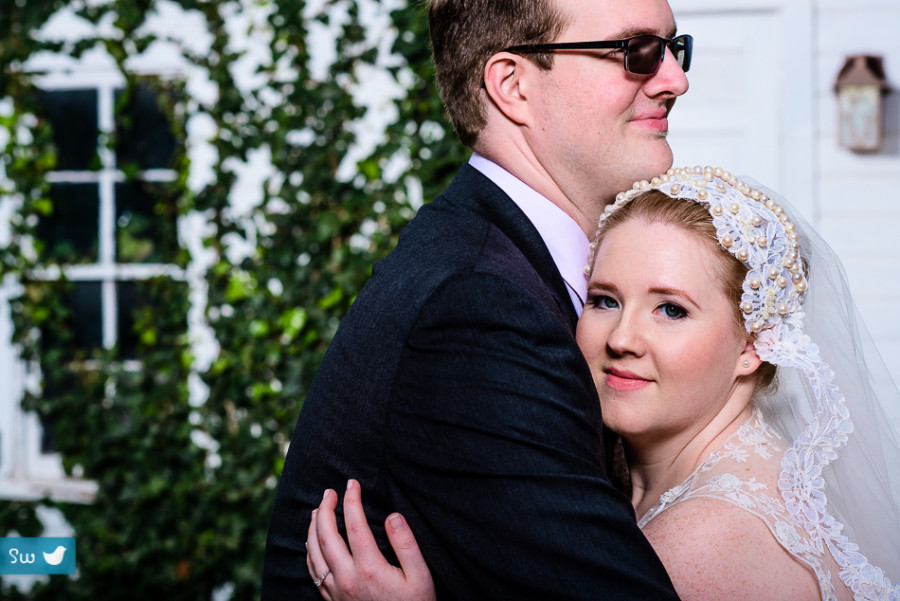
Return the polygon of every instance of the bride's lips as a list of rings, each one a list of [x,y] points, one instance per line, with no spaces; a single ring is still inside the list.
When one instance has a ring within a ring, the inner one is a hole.
[[[605,370],[605,381],[607,386],[613,390],[620,391],[631,391],[640,389],[649,385],[652,381],[641,377],[631,372],[609,368]]]

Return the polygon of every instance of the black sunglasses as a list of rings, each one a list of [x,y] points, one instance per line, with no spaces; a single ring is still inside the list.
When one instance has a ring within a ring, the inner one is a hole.
[[[655,35],[642,35],[622,40],[610,41],[576,42],[540,44],[527,44],[508,47],[503,51],[521,53],[536,53],[560,50],[624,49],[624,69],[630,73],[646,75],[655,74],[663,62],[666,46],[671,50],[679,65],[685,73],[689,70],[691,62],[693,37],[689,35],[681,35],[671,39],[662,38]]]

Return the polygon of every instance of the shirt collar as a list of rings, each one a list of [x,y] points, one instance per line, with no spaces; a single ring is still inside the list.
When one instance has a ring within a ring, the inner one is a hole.
[[[568,286],[572,300],[577,312],[580,317],[587,289],[587,283],[584,270],[589,256],[589,241],[583,230],[573,219],[554,203],[530,187],[501,166],[474,152],[469,161],[470,165],[486,176],[505,192],[525,214],[537,230],[547,247],[558,270]]]

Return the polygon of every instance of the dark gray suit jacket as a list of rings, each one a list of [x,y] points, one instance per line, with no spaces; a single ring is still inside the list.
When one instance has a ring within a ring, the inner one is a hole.
[[[591,376],[573,336],[577,318],[564,283],[535,227],[505,193],[475,169],[465,164],[446,192],[424,207],[402,233],[397,248],[373,269],[373,276],[347,314],[317,374],[299,417],[282,475],[268,535],[262,599],[319,599],[305,566],[305,542],[311,512],[327,487],[342,491],[348,477],[360,480],[367,515],[382,549],[389,552],[383,525],[386,515],[395,510],[405,514],[430,565],[440,599],[677,599],[664,569],[636,525],[631,504],[607,479],[599,404]]]

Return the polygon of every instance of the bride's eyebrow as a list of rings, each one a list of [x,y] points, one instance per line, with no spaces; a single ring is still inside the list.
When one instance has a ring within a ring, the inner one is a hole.
[[[588,286],[588,291],[602,291],[607,292],[618,293],[619,289],[613,283],[601,281],[591,281]]]
[[[684,298],[696,307],[700,309],[700,304],[695,301],[685,290],[671,287],[652,287],[648,290],[652,294],[656,294],[666,296],[678,296]]]

